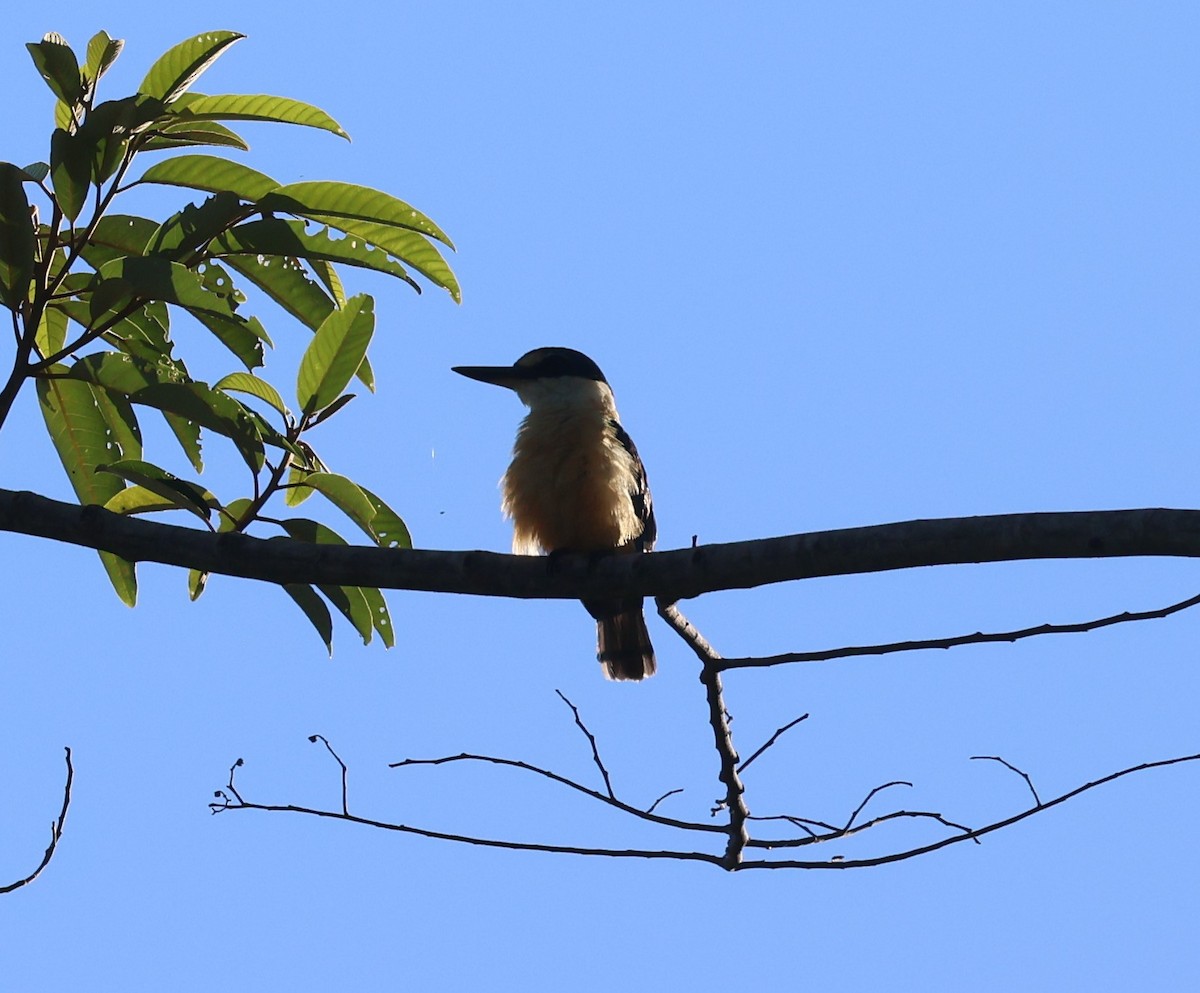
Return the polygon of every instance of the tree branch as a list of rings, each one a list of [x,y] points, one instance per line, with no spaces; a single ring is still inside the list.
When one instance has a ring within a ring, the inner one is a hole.
[[[944,638],[910,641],[867,646],[853,646],[813,652],[789,653],[766,657],[723,658],[715,664],[722,671],[745,668],[761,668],[784,664],[817,662],[850,657],[871,656],[932,649],[947,649],[959,646],[1002,642],[1009,643],[1026,638],[1050,634],[1083,633],[1118,624],[1153,619],[1161,619],[1200,604],[1200,594],[1162,608],[1138,612],[1128,611],[1089,621],[1063,624],[1045,624],[1011,631],[987,633],[980,632]]]
[[[657,602],[658,612],[689,645],[702,663],[700,679],[705,688],[709,712],[709,721],[720,763],[718,778],[726,786],[726,794],[714,811],[727,810],[729,815],[727,831],[729,839],[722,863],[728,869],[735,869],[741,863],[744,851],[750,839],[747,823],[750,815],[745,800],[745,788],[740,777],[740,759],[733,742],[730,715],[724,703],[722,681],[716,665],[720,656],[678,609],[677,605],[666,602],[660,598]],[[780,730],[770,742],[747,760],[747,765],[779,737],[786,728]]]
[[[29,493],[0,489],[0,529],[108,551],[134,562],[154,562],[270,582],[348,585],[521,598],[582,598],[641,594],[675,600],[719,590],[750,588],[793,580],[888,571],[931,565],[1045,559],[1150,556],[1200,557],[1200,511],[1161,509],[1025,514],[915,521],[706,546],[633,556],[562,555],[550,570],[545,558],[476,551],[450,552],[311,544],[283,539],[262,540],[241,534],[215,534],[113,514],[99,507],[82,507]]]
[[[63,833],[66,817],[70,806],[74,772],[70,747],[65,747],[65,759],[67,771],[61,810],[56,821],[51,823],[51,839],[38,866],[27,876],[10,884],[0,885],[0,894],[5,894],[16,890],[34,881],[49,864],[55,853]]]

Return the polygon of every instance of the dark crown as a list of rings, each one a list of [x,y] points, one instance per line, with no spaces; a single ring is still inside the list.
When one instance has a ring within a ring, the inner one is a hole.
[[[532,378],[567,377],[577,377],[607,383],[603,373],[595,362],[583,353],[572,349],[560,347],[542,347],[530,351],[517,360],[514,367],[524,372]]]

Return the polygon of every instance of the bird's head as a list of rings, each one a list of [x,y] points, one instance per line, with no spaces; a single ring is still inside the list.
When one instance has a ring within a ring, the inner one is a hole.
[[[595,362],[579,351],[561,347],[541,347],[528,352],[510,366],[453,366],[452,371],[475,380],[512,389],[529,408],[598,404],[612,406],[612,393],[602,372]]]

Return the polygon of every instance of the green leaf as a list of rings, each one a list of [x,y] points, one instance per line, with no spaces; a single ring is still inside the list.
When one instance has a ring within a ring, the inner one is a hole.
[[[239,525],[243,516],[252,505],[252,501],[247,498],[240,498],[233,501],[218,515],[218,533],[226,533],[234,531]],[[189,598],[193,601],[197,600],[205,589],[209,573],[196,569],[190,569],[188,577],[188,588]]]
[[[132,406],[124,395],[98,389],[92,391],[97,405],[103,417],[117,452],[128,458],[140,458],[142,454],[142,438],[139,424]]]
[[[145,513],[152,513],[178,509],[176,500],[166,498],[138,484],[121,490],[105,504],[105,508],[111,512],[129,516]]]
[[[167,411],[162,411],[164,418],[179,443],[190,463],[197,472],[202,472],[204,468],[202,456],[201,430],[199,425],[183,417]]]
[[[355,586],[341,586],[322,584],[318,586],[321,592],[353,625],[365,644],[369,644],[374,628],[374,620],[371,607],[363,589]],[[292,518],[280,522],[292,539],[316,543],[344,546],[348,542],[330,528],[309,519]]]
[[[51,33],[44,36],[41,42],[26,44],[27,48],[39,73],[59,99],[70,106],[78,103],[82,95],[82,82],[77,58],[60,34]]]
[[[247,201],[257,201],[278,187],[279,183],[262,173],[240,163],[208,154],[191,154],[172,157],[150,167],[137,182],[179,186],[215,193],[229,191]]]
[[[99,471],[111,473],[154,493],[171,502],[175,508],[186,510],[196,515],[208,525],[210,519],[212,494],[197,484],[182,479],[154,465],[138,459],[124,459],[99,467]]]
[[[38,379],[36,385],[38,399],[49,434],[70,481],[81,503],[104,505],[125,486],[118,478],[95,472],[98,466],[120,456],[96,397],[95,389],[87,383],[69,379]],[[134,564],[106,552],[99,552],[101,559],[118,596],[130,607],[136,603],[137,588]]]
[[[258,397],[283,415],[287,417],[288,411],[281,396],[271,384],[249,373],[235,372],[226,376],[214,384],[214,388],[226,391],[235,391]]]
[[[311,105],[292,99],[268,95],[227,94],[215,95],[191,94],[176,101],[172,108],[181,120],[201,119],[216,120],[241,120],[286,123],[318,128],[348,139],[348,134],[325,112]]]
[[[146,247],[159,226],[155,221],[138,216],[113,214],[103,217],[96,225],[92,236],[85,245],[81,253],[87,263],[97,269],[113,259],[124,256],[145,254]]]
[[[249,144],[232,130],[216,122],[210,121],[186,121],[167,125],[156,128],[153,134],[141,146],[141,151],[154,151],[185,147],[208,146],[236,148],[245,151],[249,150]]]
[[[160,254],[186,264],[196,252],[204,250],[209,241],[245,217],[247,209],[237,195],[226,191],[210,196],[201,205],[189,204],[162,223],[154,233],[146,245],[145,254]]]
[[[49,174],[50,168],[48,163],[40,162],[36,162],[25,166],[22,171],[26,180],[39,183],[45,179]]]
[[[103,265],[97,274],[102,280],[121,280],[138,296],[151,300],[159,300],[185,308],[195,316],[203,314],[236,322],[229,297],[206,289],[201,275],[181,264],[159,257],[127,257],[116,259]],[[99,283],[93,295],[98,292],[103,283]]]
[[[326,259],[317,258],[310,254],[306,258],[314,273],[318,278],[339,307],[344,307],[347,299],[341,279],[334,265]],[[408,281],[420,292],[420,286],[403,277]]]
[[[361,486],[359,488],[371,503],[374,510],[374,515],[371,521],[371,527],[378,545],[385,548],[412,548],[411,536],[404,522],[387,504],[371,491]]]
[[[372,521],[375,515],[375,508],[357,484],[345,476],[326,472],[315,472],[307,475],[304,479],[305,485],[319,492],[344,513],[368,535],[372,541],[376,541],[376,535],[372,528]]]
[[[334,303],[316,283],[308,278],[303,266],[295,260],[287,257],[230,255],[222,257],[225,264],[250,280],[286,311],[314,332],[335,308]]]
[[[137,605],[137,584],[135,564],[106,551],[101,551],[98,553],[110,581],[121,601],[131,608]]]
[[[363,186],[337,181],[305,181],[277,187],[262,204],[263,209],[298,214],[338,226],[337,220],[357,220],[407,229],[441,241],[450,248],[454,247],[447,235],[429,218],[408,204],[387,193]]]
[[[48,306],[43,311],[36,334],[36,345],[39,355],[46,357],[56,354],[64,345],[68,320],[66,315],[60,310]]]
[[[52,440],[81,504],[103,505],[124,486],[120,481],[95,475],[97,467],[122,457],[122,453],[117,447],[97,402],[92,386],[84,382],[66,378],[37,379],[37,392],[43,416]]]
[[[309,421],[308,427],[314,427],[333,416],[350,402],[355,399],[356,395],[347,393],[340,396],[332,403]]]
[[[35,251],[35,233],[28,200],[24,190],[24,172],[11,163],[0,163],[0,303],[13,310],[26,300],[33,272]]]
[[[102,103],[93,108],[78,131],[81,140],[93,150],[93,180],[101,184],[113,175],[121,164],[131,139],[153,125],[164,113],[163,102],[150,96],[140,95]],[[72,130],[68,124],[65,130]]]
[[[56,199],[64,215],[72,222],[77,218],[86,200],[92,173],[91,150],[77,134],[72,134],[57,128],[51,135],[51,173]]]
[[[185,383],[162,383],[145,388],[131,395],[130,400],[136,404],[147,405],[181,417],[230,439],[251,469],[256,472],[262,467],[264,459],[263,442],[257,426],[249,411],[227,394],[213,390],[202,382]]]
[[[82,120],[84,111],[82,106],[73,106],[57,99],[54,111],[54,122],[56,127],[72,132],[76,131]]]
[[[157,365],[128,355],[112,352],[100,352],[80,358],[71,366],[70,377],[101,386],[109,390],[129,395],[161,382],[177,382],[176,376],[168,368],[164,370]]]
[[[288,480],[288,486],[285,490],[285,504],[290,507],[299,506],[313,494],[313,489],[303,484],[305,477],[309,474],[308,470],[293,464],[289,471]]]
[[[121,52],[125,44],[124,40],[111,38],[106,32],[102,30],[92,37],[88,42],[84,74],[93,84],[100,79],[114,62]]]
[[[362,362],[374,331],[373,299],[361,293],[347,301],[347,306],[330,314],[318,329],[301,361],[298,375],[297,392],[301,409],[308,414],[315,413],[337,399]]]
[[[433,244],[422,235],[412,231],[388,225],[322,216],[321,220],[342,231],[361,238],[368,243],[386,251],[419,272],[436,285],[447,290],[455,301],[461,304],[461,289],[453,272]]]
[[[390,258],[387,253],[353,237],[334,239],[326,228],[316,232],[307,231],[303,222],[278,218],[248,221],[231,228],[213,239],[209,249],[214,256],[245,255],[280,256],[302,258],[312,264],[316,261],[338,262],[389,274],[404,280],[420,291],[419,285],[412,279],[401,265]],[[326,279],[326,287],[335,298],[340,290],[340,279],[336,285]]]
[[[395,641],[394,630],[389,610],[382,591],[376,588],[366,587],[359,587],[368,607],[374,629],[379,635],[386,648],[394,648]]]
[[[332,617],[324,602],[312,587],[304,584],[285,584],[283,589],[303,611],[320,636],[331,657],[333,652],[332,639]]]
[[[139,92],[156,97],[167,103],[177,100],[192,84],[228,47],[245,36],[238,33],[227,31],[216,31],[194,36],[174,46],[162,55],[151,67],[139,87]]]

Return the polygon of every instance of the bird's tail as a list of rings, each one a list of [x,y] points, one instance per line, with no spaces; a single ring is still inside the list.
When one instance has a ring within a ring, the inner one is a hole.
[[[595,603],[585,604],[597,619],[598,650],[597,657],[603,667],[606,678],[617,680],[639,680],[654,674],[656,670],[655,656],[645,623],[641,599],[634,606],[628,602],[614,606],[619,612],[600,616]]]

